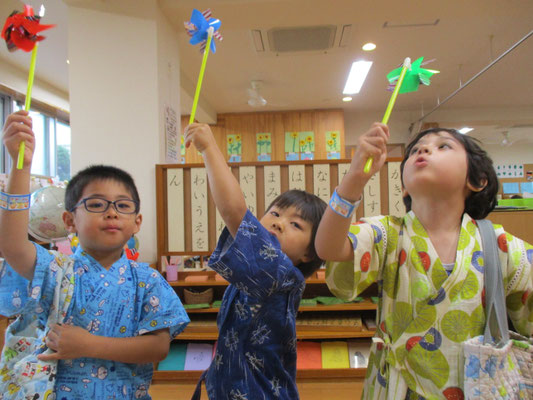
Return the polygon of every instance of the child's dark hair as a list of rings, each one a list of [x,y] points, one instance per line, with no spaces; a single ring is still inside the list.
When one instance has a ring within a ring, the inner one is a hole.
[[[133,179],[130,174],[121,169],[112,166],[102,165],[92,165],[78,172],[70,181],[67,186],[65,196],[65,209],[71,211],[81,199],[82,193],[86,186],[92,182],[102,180],[112,180],[123,184],[129,192],[133,199],[137,204],[136,212],[138,213],[140,209],[140,200],[136,186]]]
[[[265,213],[269,211],[274,205],[280,209],[286,209],[290,207],[294,207],[300,211],[302,218],[312,224],[312,230],[311,239],[308,250],[312,260],[295,266],[301,271],[306,279],[321,266],[323,262],[317,255],[314,244],[317,230],[323,214],[327,206],[325,202],[314,194],[299,190],[290,190],[283,193],[273,200],[267,209]]]
[[[429,134],[436,134],[440,132],[447,132],[464,146],[467,156],[467,181],[474,187],[481,188],[486,180],[486,185],[481,191],[477,192],[472,191],[465,201],[465,212],[475,219],[480,219],[484,218],[494,209],[497,204],[497,194],[499,187],[498,179],[494,169],[492,160],[486,152],[478,144],[478,140],[467,135],[462,134],[455,129],[443,128],[432,128],[418,133],[414,139],[409,143],[406,149],[404,158],[401,164],[402,182],[403,184],[403,169],[413,147],[421,138]],[[408,194],[403,199],[407,211],[411,211],[411,198]]]

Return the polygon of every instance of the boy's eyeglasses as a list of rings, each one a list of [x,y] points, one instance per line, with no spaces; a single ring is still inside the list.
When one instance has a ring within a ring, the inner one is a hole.
[[[72,212],[78,207],[83,204],[85,208],[88,212],[95,213],[102,213],[106,212],[111,204],[112,204],[117,212],[123,214],[135,214],[138,210],[138,202],[130,199],[122,199],[111,201],[101,198],[86,198],[79,201],[69,212]]]

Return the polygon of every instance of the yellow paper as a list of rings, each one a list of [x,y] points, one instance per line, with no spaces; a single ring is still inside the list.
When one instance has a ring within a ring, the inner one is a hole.
[[[327,369],[350,368],[348,346],[347,342],[337,341],[330,342],[321,342],[322,350],[322,368]]]

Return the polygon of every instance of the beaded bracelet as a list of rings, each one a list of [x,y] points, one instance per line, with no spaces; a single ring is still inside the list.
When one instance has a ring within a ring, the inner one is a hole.
[[[341,216],[345,218],[351,218],[355,210],[361,202],[361,199],[355,202],[349,201],[339,196],[336,189],[335,189],[329,203],[330,208],[336,213]]]
[[[8,210],[9,211],[13,211],[26,210],[30,208],[30,194],[22,195],[13,195],[2,192],[0,192],[0,209]]]

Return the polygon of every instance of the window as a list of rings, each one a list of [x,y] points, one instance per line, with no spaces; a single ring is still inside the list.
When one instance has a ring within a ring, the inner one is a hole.
[[[51,115],[47,112],[42,111],[37,107],[30,108],[30,115],[33,121],[33,130],[35,135],[36,141],[32,165],[31,173],[37,175],[57,177],[61,180],[70,180],[71,135],[69,123],[66,121]],[[13,100],[10,96],[0,94],[0,110],[3,110],[0,121],[3,127],[6,117],[12,112],[23,109],[24,104],[22,102]],[[3,145],[0,154],[0,172],[9,172],[12,163],[6,150]]]

